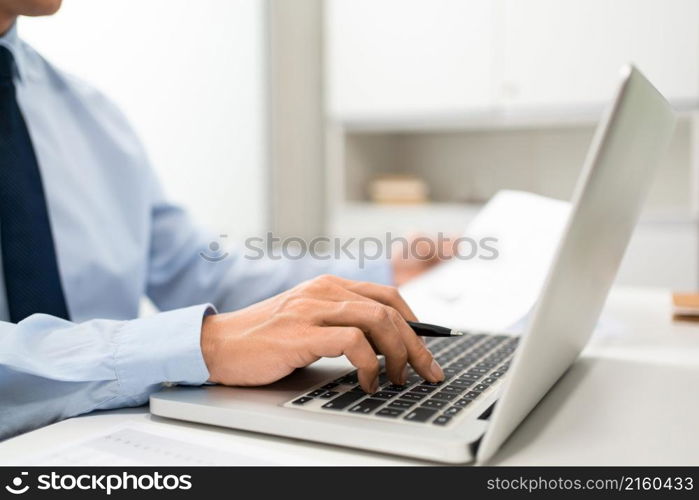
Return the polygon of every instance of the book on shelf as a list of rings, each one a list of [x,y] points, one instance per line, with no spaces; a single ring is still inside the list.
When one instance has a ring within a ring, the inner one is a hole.
[[[375,178],[371,182],[369,188],[370,199],[375,203],[388,204],[416,204],[425,203],[429,200],[428,196],[429,192],[427,185],[424,180],[416,176],[406,175],[384,175]]]

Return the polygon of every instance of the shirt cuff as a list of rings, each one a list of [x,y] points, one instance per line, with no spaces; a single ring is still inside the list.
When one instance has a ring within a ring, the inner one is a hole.
[[[172,383],[188,385],[203,385],[210,376],[203,358],[200,345],[202,322],[205,316],[217,312],[209,303],[195,306],[164,312],[148,317],[125,322],[116,334],[115,368],[121,391],[127,396],[135,396],[143,393],[146,388],[160,383]]]

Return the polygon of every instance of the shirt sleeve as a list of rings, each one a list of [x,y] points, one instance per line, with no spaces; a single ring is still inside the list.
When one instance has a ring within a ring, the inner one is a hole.
[[[129,321],[93,320],[78,324],[43,314],[35,314],[16,324],[0,322],[0,440],[59,420],[96,410],[140,405],[146,403],[150,394],[160,389],[164,382],[191,385],[205,384],[209,375],[200,350],[200,334],[203,317],[215,311],[210,304],[202,304]]]
[[[322,256],[293,259],[271,258],[260,255],[259,248],[251,252],[243,242],[222,245],[216,260],[204,258],[209,252],[210,243],[217,240],[216,234],[210,234],[194,222],[186,211],[165,199],[154,175],[154,195],[147,294],[161,311],[182,307],[188,304],[210,302],[220,311],[237,310],[282,292],[301,282],[323,274],[331,274],[359,281],[369,281],[388,285],[394,283],[390,262],[385,256],[369,260],[329,258]]]

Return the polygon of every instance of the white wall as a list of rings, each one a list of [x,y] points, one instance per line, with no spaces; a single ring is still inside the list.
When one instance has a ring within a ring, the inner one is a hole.
[[[199,221],[214,231],[238,237],[261,231],[266,225],[267,215],[265,153],[265,71],[264,0],[66,0],[59,14],[50,18],[22,19],[19,29],[21,36],[54,63],[92,83],[117,102],[138,130],[170,196],[190,209]]]

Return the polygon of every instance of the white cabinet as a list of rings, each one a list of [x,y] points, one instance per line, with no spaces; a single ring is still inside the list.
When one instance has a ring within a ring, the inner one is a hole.
[[[602,107],[610,101],[622,64],[634,62],[674,104],[685,110],[619,274],[619,284],[669,286],[679,289],[695,289],[699,275],[697,213],[699,202],[699,114],[685,111],[699,106],[699,0],[326,0],[326,48],[327,102],[330,121],[328,146],[329,230],[342,236],[361,236],[413,230],[454,232],[465,225],[465,214],[477,211],[480,203],[502,188],[520,189],[560,198],[569,198]],[[400,173],[418,176],[429,186],[431,203],[412,207],[388,207],[372,204],[366,194],[372,177]]]
[[[330,114],[335,117],[396,116],[418,116],[423,114],[463,112],[489,106],[493,87],[493,60],[492,55],[494,6],[490,0],[328,0],[326,4],[326,51],[328,90],[327,102]]]
[[[327,104],[332,117],[349,120],[378,118],[406,119],[460,115],[479,116],[483,111],[552,108],[565,112],[573,108],[598,107],[609,100],[617,81],[619,67],[633,61],[672,102],[696,104],[699,99],[699,0],[326,0],[326,34]]]
[[[504,106],[559,106],[598,104],[610,99],[618,76],[618,68],[628,62],[634,62],[641,69],[666,97],[673,101],[696,100],[699,93],[699,2],[692,0],[581,0],[570,1],[550,0],[503,0],[502,25],[503,68],[499,96]]]
[[[697,256],[699,252],[697,222],[688,219],[683,221],[679,220],[664,223],[650,222],[641,222],[635,230],[617,276],[617,283],[622,285],[639,286],[656,286],[668,287],[678,291],[686,291],[697,290],[699,271]]]

